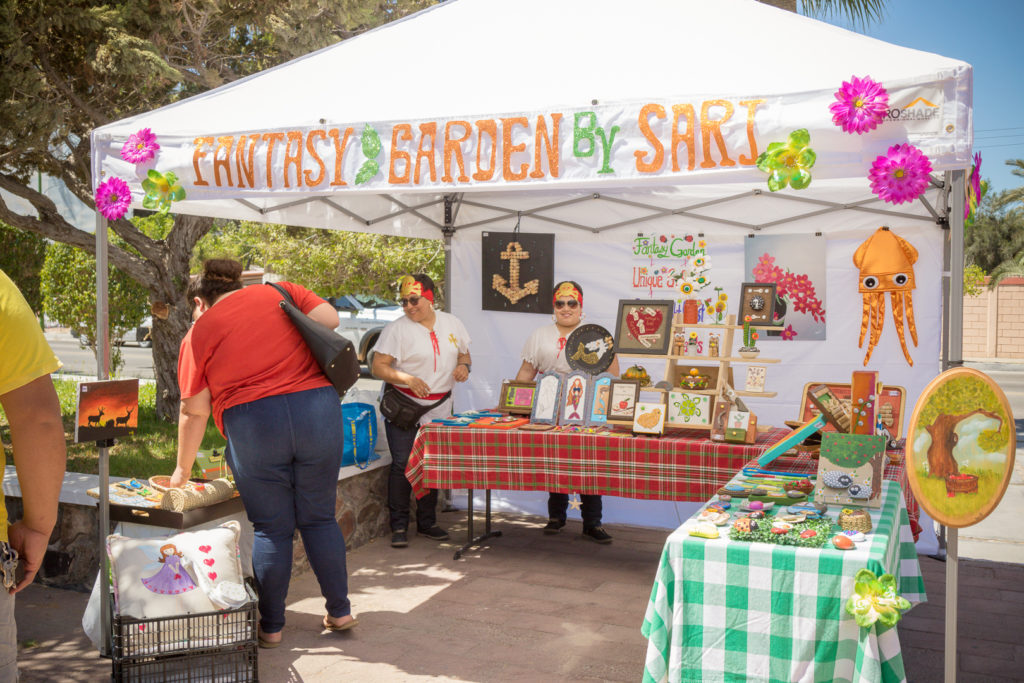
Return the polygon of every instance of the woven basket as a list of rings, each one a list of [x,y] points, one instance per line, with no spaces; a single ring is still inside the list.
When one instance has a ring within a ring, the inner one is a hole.
[[[203,483],[189,482],[185,488],[172,488],[168,486],[170,477],[165,475],[150,477],[149,482],[154,489],[163,492],[160,509],[182,512],[206,506],[229,499],[235,494],[236,489],[232,482],[223,478]]]
[[[859,531],[866,534],[871,532],[872,526],[870,515],[862,510],[855,510],[848,513],[845,511],[841,512],[838,520],[841,528],[846,531],[852,530]]]
[[[946,489],[948,494],[967,493],[977,493],[978,489],[978,477],[974,475],[948,475],[945,480]]]

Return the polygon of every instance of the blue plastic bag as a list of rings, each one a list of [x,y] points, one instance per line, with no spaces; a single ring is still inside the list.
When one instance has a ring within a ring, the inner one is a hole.
[[[374,451],[377,435],[377,421],[376,410],[371,404],[356,402],[342,403],[344,430],[343,451],[341,467],[355,465],[361,469],[366,469],[371,461],[377,460],[381,456]]]

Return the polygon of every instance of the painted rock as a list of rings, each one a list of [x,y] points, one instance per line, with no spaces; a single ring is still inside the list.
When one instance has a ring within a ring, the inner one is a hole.
[[[750,533],[752,530],[752,524],[750,518],[740,518],[735,520],[733,524],[733,528],[737,531],[741,533]]]
[[[851,476],[845,472],[832,470],[834,471],[827,471],[822,474],[822,481],[827,487],[835,489],[845,489],[854,483]]]
[[[768,491],[763,488],[755,488],[749,491],[749,495],[760,496],[768,495]]]
[[[763,510],[756,510],[749,513],[748,517],[751,519],[761,519],[765,518],[766,514]]]
[[[759,501],[752,501],[747,504],[747,508],[751,510],[764,510],[764,504]]]
[[[791,498],[802,498],[805,496],[804,492],[796,489],[786,490],[786,495]]]
[[[718,497],[718,501],[722,503],[730,503],[732,499],[732,496],[727,494],[719,494]]]
[[[814,537],[818,534],[814,529],[809,528],[804,530],[800,534],[800,538],[806,539]]]
[[[731,508],[731,503],[726,502],[717,501],[708,505],[708,509],[715,509],[723,511]]]
[[[866,540],[866,536],[862,532],[855,530],[846,530],[841,533],[850,538],[850,540],[857,544]]]
[[[727,524],[730,517],[728,513],[712,508],[707,508],[700,513],[698,518],[702,521],[711,523],[717,526],[721,526]]]
[[[828,508],[827,504],[820,502],[812,502],[814,507],[820,514],[824,514],[827,512]]]
[[[866,500],[870,498],[872,494],[872,487],[866,484],[862,485],[858,485],[854,484],[849,487],[848,491],[851,497],[851,498],[859,500]]]
[[[842,534],[839,534],[832,538],[832,544],[837,548],[843,550],[853,549],[854,544],[850,537]]]
[[[788,533],[792,529],[792,525],[788,523],[780,521],[777,521],[772,524],[771,531],[774,534],[778,534],[780,535]]]
[[[781,521],[792,524],[797,524],[806,521],[805,515],[801,514],[786,514],[777,518]]]
[[[716,526],[708,522],[699,522],[689,529],[689,535],[697,537],[713,539],[719,537],[719,532]]]

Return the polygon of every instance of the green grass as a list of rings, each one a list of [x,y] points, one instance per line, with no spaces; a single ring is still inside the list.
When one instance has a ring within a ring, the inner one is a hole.
[[[135,434],[119,439],[109,451],[110,474],[114,476],[144,478],[159,474],[172,474],[176,463],[177,441],[177,424],[161,420],[155,412],[155,383],[140,383],[139,398],[138,427]],[[54,383],[58,394],[68,446],[67,472],[98,474],[98,449],[95,442],[77,444],[71,443],[74,437],[78,381],[55,378]],[[14,464],[9,429],[4,412],[0,408],[0,440],[2,440],[7,464]],[[201,448],[223,447],[226,443],[210,419]],[[198,471],[194,468],[193,475],[198,477]]]
[[[1002,483],[1002,473],[991,469],[977,469],[961,466],[960,473],[978,476],[978,492],[969,494],[959,493],[952,497],[948,497],[944,479],[927,475],[923,468],[918,468],[917,475],[923,496],[936,507],[950,517],[960,519],[972,515],[992,502]]]

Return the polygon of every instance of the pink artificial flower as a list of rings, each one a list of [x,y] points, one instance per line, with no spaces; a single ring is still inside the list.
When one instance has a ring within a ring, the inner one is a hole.
[[[891,146],[886,156],[878,156],[872,165],[869,175],[872,191],[884,201],[895,204],[911,202],[924,193],[927,188],[932,167],[929,158],[917,148],[908,143]]]
[[[780,332],[782,340],[793,340],[797,336],[797,332],[793,328],[791,324]]]
[[[154,157],[156,151],[160,148],[156,141],[156,136],[152,133],[150,128],[144,128],[130,135],[129,135],[120,152],[121,158],[128,162],[138,164],[149,160]]]
[[[829,108],[833,115],[833,122],[847,132],[861,134],[873,130],[883,120],[888,109],[888,93],[880,84],[867,77],[862,79],[852,76],[850,82],[843,81],[841,89],[835,93],[836,102],[832,103]]]
[[[980,174],[981,156],[980,152],[974,154],[974,163],[968,180],[968,184],[966,188],[966,200],[964,204],[964,220],[969,219],[977,207],[981,200],[981,179]]]
[[[131,196],[128,184],[123,179],[112,177],[99,185],[96,190],[95,197],[96,209],[109,220],[116,220],[122,217],[127,211],[131,202]]]

